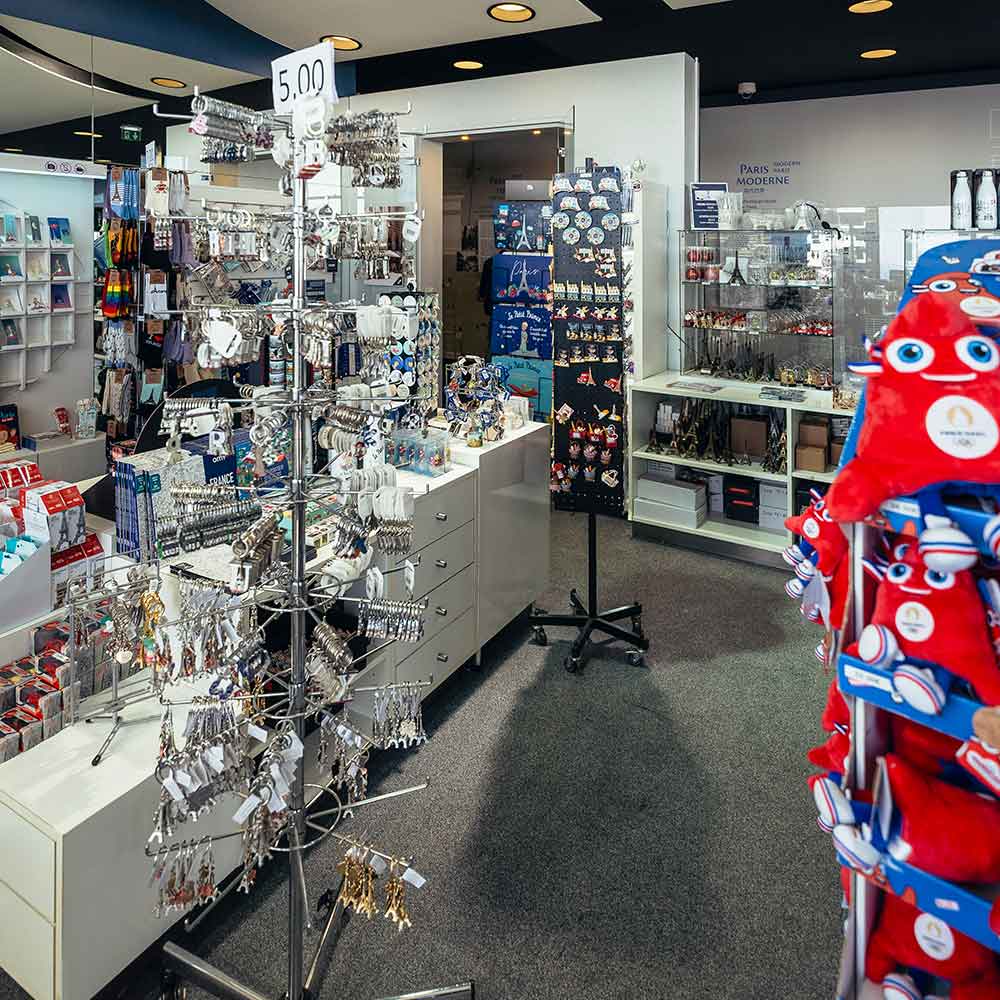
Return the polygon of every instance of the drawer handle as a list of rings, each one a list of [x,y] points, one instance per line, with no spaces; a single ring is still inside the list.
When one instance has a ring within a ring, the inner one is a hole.
[[[445,522],[448,518],[448,514],[444,512],[438,512],[434,515],[438,521]]]
[[[443,569],[446,568],[448,564],[446,560],[437,559],[435,564],[437,568]]]
[[[443,617],[447,616],[448,612],[447,608],[439,606],[435,610],[436,614]]]
[[[449,656],[444,653],[439,653],[436,658],[439,663],[446,664],[449,660]]]

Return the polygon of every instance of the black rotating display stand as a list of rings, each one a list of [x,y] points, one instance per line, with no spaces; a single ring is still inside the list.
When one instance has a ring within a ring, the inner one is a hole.
[[[579,672],[584,662],[584,652],[593,633],[597,632],[632,644],[626,655],[629,662],[637,666],[643,664],[645,652],[649,649],[649,641],[644,635],[641,622],[642,605],[638,603],[602,612],[598,611],[597,544],[597,529],[596,514],[592,511],[588,515],[588,585],[587,606],[583,604],[575,587],[570,591],[569,600],[575,613],[564,615],[551,615],[534,607],[530,619],[536,644],[543,646],[547,645],[546,625],[577,628],[579,632],[564,663],[566,670],[572,673]],[[613,623],[631,619],[631,630]]]
[[[591,636],[596,632],[631,644],[626,656],[631,664],[640,665],[649,646],[641,627],[642,605],[635,604],[602,612],[598,607],[597,552],[597,513],[622,517],[625,503],[625,365],[631,315],[631,254],[624,251],[631,242],[621,219],[631,208],[631,191],[619,168],[599,167],[588,161],[587,169],[557,176],[554,181],[552,232],[554,252],[553,315],[553,455],[551,487],[555,509],[588,513],[588,589],[586,606],[574,588],[569,595],[572,614],[550,615],[535,608],[530,618],[536,644],[547,645],[546,625],[579,629],[564,665],[569,672],[579,671]],[[630,619],[632,630],[613,623]]]

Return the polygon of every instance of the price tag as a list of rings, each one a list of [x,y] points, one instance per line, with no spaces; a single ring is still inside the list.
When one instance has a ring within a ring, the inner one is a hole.
[[[272,62],[272,90],[274,111],[279,114],[290,113],[295,102],[305,96],[324,96],[334,105],[338,100],[334,72],[334,48],[331,43],[323,42],[316,45],[281,57]]]
[[[233,822],[237,824],[242,824],[261,803],[261,799],[257,795],[251,794],[244,801],[233,817]]]

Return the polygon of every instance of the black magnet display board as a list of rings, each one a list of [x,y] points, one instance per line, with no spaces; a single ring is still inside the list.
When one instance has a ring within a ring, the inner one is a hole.
[[[554,179],[553,214],[554,275],[553,282],[553,392],[554,436],[551,488],[556,509],[624,516],[625,510],[624,463],[625,437],[623,275],[622,232],[622,178],[619,168],[604,167],[560,175]]]

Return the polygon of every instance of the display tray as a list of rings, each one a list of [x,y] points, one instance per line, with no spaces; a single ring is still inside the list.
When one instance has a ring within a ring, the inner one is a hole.
[[[875,886],[902,898],[925,913],[936,917],[953,929],[969,937],[995,952],[1000,953],[1000,936],[990,927],[990,916],[994,901],[1000,897],[1000,886],[975,887],[975,891],[930,875],[915,867],[884,853],[871,875],[858,872]],[[838,859],[844,867],[850,868],[839,855]]]
[[[909,719],[929,728],[963,741],[973,737],[973,717],[976,711],[983,707],[979,701],[954,693],[949,693],[942,712],[935,716],[920,712],[898,698],[894,691],[891,672],[871,665],[855,657],[842,653],[838,661],[838,680],[841,691],[844,695],[856,697],[881,709]]]

